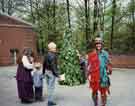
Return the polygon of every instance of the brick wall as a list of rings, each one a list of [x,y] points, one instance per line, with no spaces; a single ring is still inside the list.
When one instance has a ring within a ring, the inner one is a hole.
[[[0,12],[0,65],[8,65],[12,63],[13,61],[13,56],[11,52],[11,50],[16,49],[18,49],[20,54],[22,52],[24,48],[32,48],[36,53],[36,34],[33,30],[33,26],[30,26],[32,25],[28,23],[14,17],[6,15],[7,14],[1,14]]]
[[[112,62],[113,67],[118,68],[135,68],[135,55],[113,55],[111,59],[113,60],[111,60]]]
[[[31,48],[36,51],[36,36],[35,32],[31,31],[33,30],[29,28],[13,27],[0,27],[0,43],[1,41],[0,46],[0,65],[8,65],[12,63],[12,61],[10,49],[17,48],[19,51],[20,54],[23,50],[23,49],[28,47]]]

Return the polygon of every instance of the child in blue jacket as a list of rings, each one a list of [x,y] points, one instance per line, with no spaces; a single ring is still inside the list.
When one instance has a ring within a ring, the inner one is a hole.
[[[35,90],[35,100],[38,101],[42,101],[43,100],[42,96],[43,92],[43,79],[44,77],[42,73],[41,65],[42,64],[38,63],[33,64],[35,65],[35,68],[33,74],[33,82]]]

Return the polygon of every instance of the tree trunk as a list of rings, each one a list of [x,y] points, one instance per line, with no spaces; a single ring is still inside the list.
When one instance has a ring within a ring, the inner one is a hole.
[[[100,0],[99,1],[99,14],[100,24],[101,30],[104,26],[104,3]]]
[[[68,20],[69,29],[71,29],[71,24],[70,15],[69,4],[69,0],[66,0],[67,4],[67,8]]]
[[[112,51],[113,47],[113,43],[114,31],[115,20],[115,17],[116,13],[115,15],[116,7],[116,0],[113,0],[112,4],[113,2],[112,7],[112,24],[111,29],[110,42],[110,48]]]
[[[33,4],[32,0],[30,0],[30,10],[32,19],[32,23],[35,23],[35,17],[33,11]]]
[[[132,7],[132,20],[133,24],[132,31],[132,35],[135,36],[135,0],[131,0],[132,5],[131,3]]]
[[[35,2],[35,8],[36,6],[35,11],[37,15],[37,17],[36,17],[38,21],[38,27],[42,26],[41,25],[41,22],[39,10],[40,9],[39,6],[39,1],[37,0]],[[34,15],[34,14],[33,13],[33,15]]]
[[[97,0],[94,0],[94,15],[93,19],[94,17],[93,22],[93,33],[95,36],[95,32],[96,34],[98,27],[97,29],[98,22],[97,17],[98,19],[98,4]]]
[[[104,2],[103,5],[103,26],[102,30],[103,28],[103,33],[106,33],[104,32],[105,30],[105,25],[104,27],[105,21],[105,15],[104,17],[105,13],[106,5],[106,0],[102,1]]]
[[[91,6],[90,0],[88,0],[88,24],[89,22],[88,26],[88,30],[89,34],[91,35],[91,26],[90,28],[91,20],[91,16],[90,12],[91,14],[90,9],[90,4]],[[91,38],[88,38],[90,39],[91,39]],[[89,36],[90,37],[92,36]]]
[[[1,6],[3,14],[5,11],[5,2],[4,1],[6,0],[1,0]]]
[[[55,33],[56,29],[56,17],[55,19],[56,13],[56,0],[53,0],[53,29]]]
[[[105,5],[104,1],[100,0],[98,2],[98,34],[103,40],[104,32],[104,9],[105,11],[104,5]]]
[[[89,21],[88,20],[89,16],[88,18],[88,0],[85,0],[85,28],[86,40],[86,44],[89,44],[89,37],[88,34],[89,36],[88,27]],[[86,46],[87,48],[89,47],[87,46]]]
[[[8,1],[7,5],[8,3],[7,9],[7,13],[8,15],[12,15],[12,13],[13,5],[12,0],[8,0]]]
[[[50,11],[49,7],[50,9],[50,4],[49,0],[47,0],[46,4],[46,8],[47,20],[47,24],[48,28],[47,26],[48,30],[48,34],[49,36],[50,26],[50,22],[49,24],[50,16],[49,11],[50,13],[49,9]]]

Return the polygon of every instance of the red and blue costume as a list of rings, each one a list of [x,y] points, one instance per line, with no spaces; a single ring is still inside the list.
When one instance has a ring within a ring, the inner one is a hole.
[[[109,82],[108,79],[109,81],[108,73],[111,73],[112,69],[111,71],[111,65],[109,60],[109,56],[107,52],[104,50],[99,51],[101,52],[97,52],[97,50],[94,50],[94,51],[88,54],[88,74],[89,72],[88,76],[90,88],[92,89],[92,96],[95,106],[97,106],[98,92],[99,90],[101,94],[101,98],[103,99],[103,102],[107,102],[106,101],[106,92],[108,91],[110,84],[107,82]],[[102,103],[104,104],[106,103]],[[102,105],[104,106],[106,105]]]

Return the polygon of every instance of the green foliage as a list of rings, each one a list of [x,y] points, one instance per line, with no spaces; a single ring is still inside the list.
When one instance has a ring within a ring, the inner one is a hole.
[[[49,41],[52,40],[56,42],[59,48],[62,46],[66,47],[65,43],[61,43],[63,42],[62,36],[68,25],[66,6],[65,1],[58,2],[60,0],[56,0],[55,9],[55,18],[54,15],[54,7],[53,0],[1,0],[0,5],[0,11],[4,12],[10,15],[15,15],[20,17],[34,24],[35,24],[38,37],[38,41],[37,43],[38,49],[40,53],[44,54],[44,48],[46,48]],[[134,48],[135,40],[135,0],[127,0],[129,1],[121,0],[116,0],[115,23],[114,28],[113,51],[115,53],[129,53],[134,54],[135,52],[135,46]],[[74,45],[78,50],[86,52],[86,48],[87,42],[86,35],[85,30],[86,32],[85,9],[85,0],[84,1],[76,0],[77,5],[73,5],[70,1],[71,25],[74,30],[72,34],[73,34],[73,38],[71,43],[75,41]],[[104,37],[105,47],[110,48],[110,38],[112,19],[112,13],[113,9],[112,6],[112,1],[108,0],[102,0],[100,4],[104,4],[104,9],[103,14],[101,13],[103,19],[103,15],[104,17],[103,28],[101,28],[104,29]],[[88,22],[89,40],[91,40],[95,37],[93,32],[94,14],[94,10],[93,1],[90,1],[89,6],[88,13],[89,17]],[[98,16],[98,20],[100,20],[99,18]],[[90,49],[92,48],[90,45]]]
[[[135,52],[135,48],[134,44],[135,42],[134,38],[135,34],[134,31],[135,33],[135,24],[133,20],[134,20],[133,17],[133,13],[135,13],[135,3],[132,2],[135,0],[130,0],[129,3],[123,3],[125,5],[122,5],[122,1],[123,0],[119,0],[119,4],[117,0],[117,3],[116,13],[115,20],[114,34],[113,41],[113,46],[112,53],[119,54],[134,54]],[[106,11],[105,14],[105,33],[104,37],[105,43],[105,47],[110,48],[110,40],[111,24],[112,8],[109,7]]]
[[[64,35],[63,38],[63,43],[60,54],[60,68],[61,74],[65,74],[65,81],[60,81],[60,84],[69,85],[69,86],[78,85],[84,83],[85,83],[85,78],[84,80],[80,69],[79,63],[79,59],[77,55],[77,52],[75,48],[74,43],[72,40],[72,32],[69,30],[67,30]]]
[[[65,4],[61,3],[59,3],[55,4],[55,18],[53,15],[54,10],[53,12],[53,10],[54,6],[51,0],[50,2],[51,3],[45,2],[46,4],[38,2],[38,9],[37,7],[33,9],[34,20],[37,27],[36,26],[36,30],[38,34],[38,45],[37,43],[38,47],[39,53],[44,54],[44,48],[46,48],[48,43],[48,42],[53,41],[57,43],[59,48],[59,44],[61,44],[62,37],[63,33],[66,28],[66,8]],[[27,20],[31,22],[33,21],[32,18],[33,18],[31,14],[27,17]],[[36,7],[36,4],[32,4],[35,5]]]
[[[115,34],[114,39],[115,39],[113,43],[115,44],[113,44],[114,48],[113,46],[113,52],[119,54],[131,54],[135,53],[135,44],[134,46],[135,40],[135,36],[132,35],[132,29],[127,27],[127,26],[121,24],[121,27],[115,30]]]

